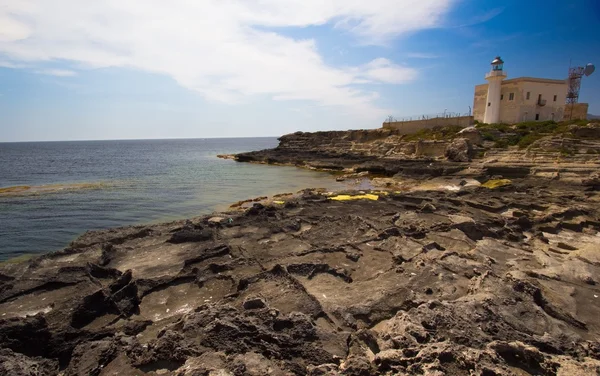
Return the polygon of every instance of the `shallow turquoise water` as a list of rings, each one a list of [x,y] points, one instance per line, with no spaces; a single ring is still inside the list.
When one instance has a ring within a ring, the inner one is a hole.
[[[43,253],[65,247],[69,242],[87,230],[180,219],[209,213],[239,200],[285,192],[294,192],[307,187],[344,188],[343,183],[336,183],[329,174],[295,168],[248,164],[216,158],[216,154],[227,154],[274,147],[278,144],[275,138],[249,138],[243,139],[205,139],[12,143],[0,143],[0,187],[24,185],[31,186],[98,183],[100,187],[57,191],[35,195],[0,197],[0,260],[33,253]]]

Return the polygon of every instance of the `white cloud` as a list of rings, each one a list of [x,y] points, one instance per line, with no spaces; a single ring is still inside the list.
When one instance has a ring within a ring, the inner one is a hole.
[[[378,58],[359,68],[357,75],[377,82],[384,83],[398,84],[405,83],[414,79],[417,73],[414,69],[397,65],[384,58]]]
[[[34,72],[38,74],[57,76],[60,77],[64,77],[75,76],[77,73],[73,71],[69,70],[57,69],[46,69],[42,70],[38,70]]]
[[[234,103],[253,95],[267,95],[276,100],[311,100],[323,105],[343,105],[358,111],[382,112],[373,104],[378,94],[366,91],[356,84],[364,83],[403,83],[416,78],[416,70],[379,58],[361,66],[339,68],[328,66],[320,55],[314,40],[297,40],[278,33],[278,28],[330,24],[338,30],[354,35],[360,42],[378,44],[400,35],[439,25],[451,4],[450,0],[173,0],[97,0],[93,1],[71,0],[0,0],[0,53],[11,61],[34,63],[61,59],[82,68],[113,67],[127,67],[170,76],[183,86],[199,93],[210,100]],[[44,74],[69,75],[75,72],[53,70]]]
[[[417,59],[435,59],[440,57],[441,56],[431,53],[426,53],[414,52],[410,52],[412,53],[407,53],[406,57]]]

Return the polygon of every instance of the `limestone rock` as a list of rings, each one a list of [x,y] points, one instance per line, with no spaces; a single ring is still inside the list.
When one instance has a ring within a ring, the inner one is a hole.
[[[569,126],[569,131],[577,137],[588,139],[596,139],[600,138],[600,123],[590,123],[585,126],[581,126],[573,125]]]
[[[471,161],[472,147],[468,139],[464,138],[455,139],[446,147],[445,154],[448,160],[455,162],[467,162]]]
[[[211,216],[134,228],[104,230],[85,234],[68,249],[20,263],[0,264],[0,375],[41,375],[174,375],[178,376],[297,375],[436,375],[595,375],[600,371],[598,280],[600,273],[600,220],[599,193],[581,185],[580,180],[569,182],[511,178],[512,184],[501,189],[487,189],[466,185],[459,191],[364,191],[360,194],[378,194],[378,200],[331,201],[327,193],[309,189],[294,199],[294,205],[256,206],[252,214],[231,212],[232,224],[207,228],[213,236],[181,236],[182,242],[168,242],[175,233],[201,233]],[[343,192],[356,197],[357,191]]]
[[[483,141],[483,138],[480,131],[477,128],[473,127],[468,127],[458,132],[459,137],[467,139],[471,144],[476,145],[481,145]]]

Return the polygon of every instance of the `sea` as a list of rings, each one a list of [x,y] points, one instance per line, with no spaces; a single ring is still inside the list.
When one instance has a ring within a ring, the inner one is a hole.
[[[217,154],[229,154],[275,147],[278,143],[277,138],[225,138],[221,139],[184,139],[0,143],[0,261],[40,254],[64,248],[73,240],[88,230],[106,229],[128,225],[149,224],[193,217],[227,209],[231,203],[250,198],[297,191],[306,188],[344,189],[346,183],[336,182],[329,173],[311,171],[299,168],[243,163],[217,158]]]

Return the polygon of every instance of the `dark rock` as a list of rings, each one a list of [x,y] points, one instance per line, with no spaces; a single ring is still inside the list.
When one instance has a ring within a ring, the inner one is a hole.
[[[51,333],[46,320],[42,315],[36,315],[23,318],[12,318],[5,320],[0,320],[0,343],[1,347],[5,347],[28,356],[42,356],[46,355],[51,337]]]
[[[600,363],[599,329],[592,319],[600,314],[600,308],[590,302],[597,293],[597,264],[592,247],[600,222],[597,193],[572,182],[526,180],[513,183],[520,189],[494,190],[465,187],[461,193],[428,191],[379,194],[379,200],[335,202],[313,188],[294,200],[294,206],[253,206],[254,214],[231,213],[233,224],[208,226],[208,217],[135,228],[116,229],[87,233],[74,243],[85,247],[49,254],[22,264],[0,264],[0,373],[14,374],[85,375],[115,374],[232,375],[319,375],[454,374],[508,375],[515,372],[534,374],[598,374]],[[177,233],[203,231],[204,224],[212,235],[204,241],[167,242]]]
[[[0,348],[0,375],[13,376],[54,376],[59,374],[59,365],[57,361],[40,357],[28,357],[22,354],[14,352],[9,349],[4,348]]]
[[[213,231],[209,229],[192,230],[184,229],[173,234],[168,242],[175,244],[183,243],[188,242],[197,242],[211,240],[213,237]]]
[[[266,304],[263,298],[255,297],[254,298],[250,298],[246,299],[243,303],[243,307],[246,309],[250,310],[257,309],[261,309],[266,307]]]

